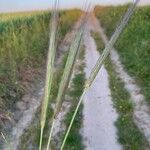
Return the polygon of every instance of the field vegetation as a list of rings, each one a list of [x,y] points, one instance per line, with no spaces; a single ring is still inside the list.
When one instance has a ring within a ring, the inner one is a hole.
[[[1,21],[0,24],[0,64],[1,62],[0,71],[0,114],[7,118],[11,118],[11,113],[15,108],[15,103],[21,98],[23,94],[32,88],[32,84],[39,81],[38,80],[45,71],[44,66],[46,62],[48,46],[49,46],[49,35],[50,31],[49,24],[50,24],[51,12],[47,11],[42,11],[38,12],[29,12],[6,14],[0,14]],[[81,11],[77,9],[71,10],[64,10],[59,13],[60,20],[59,21],[59,38],[57,39],[60,43],[62,41],[66,33],[70,31],[77,20],[81,15]],[[53,87],[51,95],[54,99],[55,98],[58,88],[59,83],[63,70],[60,66],[60,70],[57,71],[53,82]],[[39,136],[35,137],[38,138]],[[3,126],[0,127],[3,128]]]
[[[143,93],[145,96],[148,103],[150,103],[150,91],[149,93],[150,87],[150,74],[149,76],[150,68],[150,45],[149,47],[150,41],[150,11],[150,6],[146,6],[142,7],[138,7],[130,22],[128,26],[123,33],[118,41],[115,46],[119,53],[121,57],[122,63],[124,64],[125,68],[135,79],[138,84],[141,88]],[[104,7],[96,6],[95,11],[96,15],[100,21],[108,37],[110,37],[111,36],[113,31],[118,23],[120,18],[127,8],[127,6],[111,7]]]

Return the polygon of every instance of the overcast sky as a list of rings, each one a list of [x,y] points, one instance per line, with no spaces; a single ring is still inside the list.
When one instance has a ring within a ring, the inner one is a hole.
[[[33,10],[46,9],[50,8],[52,5],[53,0],[0,0],[0,12],[4,12],[19,11]],[[60,0],[60,6],[61,8],[65,8],[82,7],[85,1],[86,0]],[[87,0],[90,1],[94,6],[94,4],[107,5],[115,5],[122,4],[134,1],[132,0]],[[141,0],[141,4],[150,4],[150,0]]]

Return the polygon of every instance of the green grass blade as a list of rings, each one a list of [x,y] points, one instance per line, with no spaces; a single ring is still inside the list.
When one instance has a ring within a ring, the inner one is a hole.
[[[44,96],[42,105],[41,116],[41,130],[40,141],[39,150],[41,150],[42,146],[42,142],[43,132],[45,126],[47,110],[49,101],[51,88],[53,76],[54,68],[54,63],[56,51],[56,41],[57,25],[57,0],[55,3],[55,9],[53,11],[51,22],[51,26],[50,41],[48,53],[47,63],[47,67],[46,78],[45,85]]]
[[[77,106],[73,115],[70,123],[69,128],[68,128],[64,138],[63,142],[61,146],[61,150],[63,150],[68,136],[72,126],[75,118],[78,111],[79,107],[81,104],[83,100],[84,96],[92,84],[94,80],[101,68],[104,62],[109,54],[110,51],[114,45],[120,35],[127,24],[135,9],[135,7],[138,1],[137,1],[133,4],[132,4],[126,13],[123,19],[120,24],[116,29],[116,30],[112,36],[106,47],[103,52],[101,56],[97,62],[93,70],[92,71],[90,76],[86,83],[85,88],[83,92],[82,96],[81,96]]]

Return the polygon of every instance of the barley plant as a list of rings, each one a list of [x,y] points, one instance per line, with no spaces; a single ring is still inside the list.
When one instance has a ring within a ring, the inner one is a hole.
[[[57,96],[56,100],[56,104],[53,117],[52,120],[52,126],[50,132],[47,146],[47,150],[49,149],[50,143],[52,136],[53,128],[54,130],[55,121],[57,118],[57,116],[60,111],[63,101],[63,96],[65,93],[67,86],[68,88],[69,82],[70,81],[73,71],[73,70],[75,63],[77,57],[79,52],[81,42],[84,31],[84,27],[86,22],[87,16],[87,14],[84,15],[86,16],[84,16],[80,26],[77,31],[73,41],[70,46],[69,52],[67,60],[63,73],[59,87]]]
[[[57,12],[58,4],[58,0],[57,2],[56,0],[54,9],[52,13],[51,25],[50,28],[51,26],[50,41],[48,54],[47,63],[47,68],[46,77],[45,86],[43,102],[42,106],[41,115],[41,130],[40,141],[39,150],[41,150],[42,146],[42,141],[44,128],[45,126],[47,110],[50,97],[51,87],[53,78],[54,68],[54,63],[56,51],[56,41],[57,29],[58,13],[57,15],[58,10]]]

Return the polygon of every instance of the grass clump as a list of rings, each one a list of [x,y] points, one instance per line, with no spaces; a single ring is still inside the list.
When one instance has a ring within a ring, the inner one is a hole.
[[[54,64],[56,52],[56,43],[57,33],[58,19],[57,4],[57,0],[56,2],[56,6],[53,11],[51,20],[50,37],[49,49],[48,52],[47,65],[45,85],[43,101],[42,105],[41,116],[41,130],[40,141],[39,150],[43,149],[42,148],[43,133],[46,121],[47,112],[50,96],[52,83],[54,72]]]
[[[33,12],[11,13],[6,13],[0,14],[1,21],[0,24],[0,65],[1,63],[0,70],[0,103],[3,103],[3,105],[0,105],[0,111],[5,113],[5,111],[11,111],[14,105],[21,97],[30,87],[30,83],[33,83],[34,80],[37,80],[39,73],[45,62],[49,41],[49,27],[51,12],[47,11],[37,11]],[[62,40],[64,35],[72,28],[72,24],[78,19],[81,14],[81,10],[67,10],[60,12],[60,22],[61,26],[59,29],[59,37],[58,41]],[[65,23],[61,18],[61,17],[65,19]],[[70,21],[69,17],[74,19],[71,20]],[[67,23],[70,26],[66,26]]]
[[[82,123],[82,110],[83,106],[81,105],[77,114],[77,118],[76,116],[74,123],[72,127],[72,129],[67,139],[66,144],[64,148],[64,149],[68,150],[73,149],[71,150],[76,150],[80,149],[81,150],[85,147],[82,144],[82,137],[80,133],[80,131]],[[81,95],[83,91],[85,80],[85,74],[83,73],[79,73],[78,75],[77,73],[73,79],[72,88],[74,88],[70,91],[71,101],[72,103],[71,110],[66,117],[65,124],[66,122],[66,126],[69,126],[70,121],[74,112],[74,110],[77,104],[78,100]]]
[[[107,62],[107,69],[110,76],[110,89],[111,87],[112,94],[111,94],[113,99],[114,105],[119,113],[120,114],[118,120],[117,119],[116,125],[119,131],[118,133],[119,137],[119,141],[124,147],[124,149],[129,150],[144,150],[146,145],[146,141],[144,137],[135,124],[133,120],[133,105],[130,99],[129,93],[124,89],[124,86],[120,79],[116,76],[116,72],[113,69],[113,67],[110,62]]]

